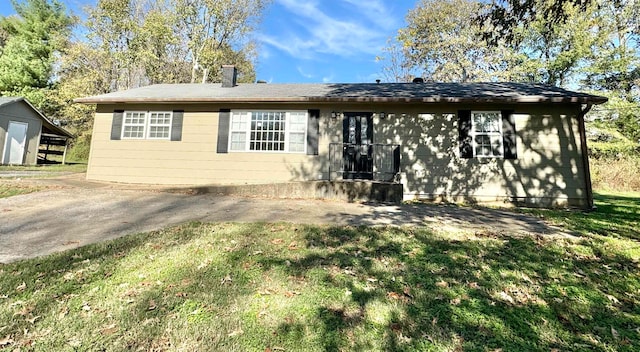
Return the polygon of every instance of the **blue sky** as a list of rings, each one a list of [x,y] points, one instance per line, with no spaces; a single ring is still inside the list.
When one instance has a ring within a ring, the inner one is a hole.
[[[373,82],[377,79],[384,79],[381,74],[383,64],[375,62],[375,57],[382,54],[381,50],[386,44],[388,38],[395,35],[399,29],[405,25],[404,18],[409,9],[415,7],[416,1],[404,0],[276,0],[265,15],[260,29],[256,34],[261,47],[257,70],[258,78],[274,82]]]
[[[275,83],[322,82],[373,82],[377,79],[384,79],[382,73],[382,63],[375,61],[376,56],[381,54],[388,38],[394,36],[405,24],[405,16],[410,9],[415,7],[417,0],[273,0],[273,4],[267,10],[255,34],[259,47],[259,55],[256,68],[257,78]],[[82,16],[82,7],[87,4],[95,4],[95,0],[61,0],[64,4],[76,14]],[[0,0],[0,15],[9,15],[13,12],[8,0]]]

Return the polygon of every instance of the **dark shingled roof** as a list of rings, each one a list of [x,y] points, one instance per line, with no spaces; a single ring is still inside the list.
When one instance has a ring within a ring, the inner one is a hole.
[[[387,83],[285,84],[242,84],[229,88],[224,88],[218,83],[211,84],[160,84],[101,95],[76,99],[79,103],[126,103],[147,102],[162,103],[191,102],[195,103],[210,102],[407,102],[440,103],[530,103],[542,102],[563,103],[598,104],[606,102],[607,98],[546,85],[517,83]]]

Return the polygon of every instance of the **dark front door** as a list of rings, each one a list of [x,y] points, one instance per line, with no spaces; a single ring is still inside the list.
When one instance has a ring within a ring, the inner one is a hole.
[[[372,113],[344,113],[343,130],[343,143],[344,173],[343,178],[348,179],[373,179],[373,120]]]

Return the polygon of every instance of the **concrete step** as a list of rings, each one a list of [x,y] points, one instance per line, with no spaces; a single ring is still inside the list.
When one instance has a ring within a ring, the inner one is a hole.
[[[344,181],[312,181],[266,184],[228,185],[219,185],[193,186],[187,188],[192,192],[198,194],[207,194],[250,196],[273,198],[310,199],[325,199],[354,202],[402,203],[403,198],[403,184],[372,181],[346,180]]]

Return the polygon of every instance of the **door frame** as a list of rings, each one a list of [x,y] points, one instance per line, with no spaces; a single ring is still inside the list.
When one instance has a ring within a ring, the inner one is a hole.
[[[29,124],[28,122],[14,121],[10,120],[7,125],[7,129],[5,133],[5,137],[3,149],[2,160],[2,164],[10,164],[10,160],[6,159],[10,157],[11,147],[10,149],[9,131],[12,124],[21,125],[25,125],[24,136],[24,143],[23,147],[21,160],[19,165],[25,164],[25,154],[28,148],[28,138],[27,140]]]
[[[343,112],[343,179],[356,180],[369,180],[373,179],[373,161],[374,125],[373,112]],[[349,137],[349,121],[351,117],[356,117],[365,118],[367,122],[365,143],[363,143],[362,132],[362,120],[356,120],[354,144]]]

